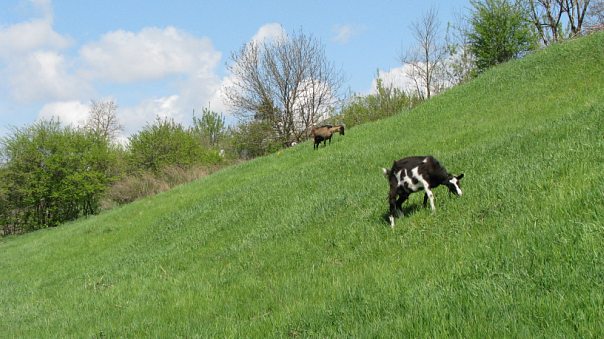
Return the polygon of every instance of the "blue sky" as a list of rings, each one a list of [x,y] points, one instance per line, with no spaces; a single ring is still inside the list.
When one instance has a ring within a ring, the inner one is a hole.
[[[425,0],[403,1],[251,1],[210,1],[174,0],[170,2],[133,0],[108,1],[74,0],[1,0],[0,23],[0,84],[0,137],[7,135],[11,126],[22,127],[42,118],[57,116],[65,123],[78,124],[84,120],[91,100],[115,100],[119,106],[118,117],[124,127],[123,136],[134,133],[157,116],[166,116],[185,124],[190,123],[193,109],[198,112],[206,106],[229,115],[228,108],[220,98],[220,88],[230,78],[225,66],[232,53],[251,40],[300,30],[317,38],[323,43],[328,60],[341,68],[345,76],[344,88],[357,93],[370,93],[377,70],[396,83],[396,74],[401,68],[399,54],[413,43],[409,26],[431,8],[438,9],[442,29],[468,11],[469,0],[437,1]]]

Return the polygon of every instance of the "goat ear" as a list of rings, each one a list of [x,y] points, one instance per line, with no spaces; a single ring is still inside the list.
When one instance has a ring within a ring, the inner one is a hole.
[[[464,174],[462,173],[459,175],[455,177],[459,180],[461,180],[464,176]]]
[[[386,178],[388,178],[390,173],[390,170],[386,169],[387,168],[382,168],[383,174]]]

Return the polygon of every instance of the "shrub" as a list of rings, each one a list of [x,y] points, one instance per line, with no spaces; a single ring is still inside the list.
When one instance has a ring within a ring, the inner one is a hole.
[[[143,130],[130,137],[129,156],[129,163],[131,172],[142,170],[145,171],[152,171],[157,173],[164,168],[168,166],[173,166],[188,167],[199,164],[216,164],[222,160],[217,151],[205,149],[193,132],[187,130],[180,124],[176,123],[172,120],[164,119],[157,119],[153,124],[145,126]]]
[[[513,4],[508,0],[490,0],[480,1],[474,0],[470,2],[474,8],[471,20],[471,30],[469,34],[470,48],[476,59],[477,71],[481,72],[493,66],[522,56],[537,47],[537,38],[532,29],[530,22],[519,4]]]
[[[42,121],[23,129],[15,129],[12,135],[2,140],[2,148],[6,162],[2,170],[2,179],[0,199],[4,200],[3,207],[0,211],[3,225],[15,232],[28,231],[57,225],[66,221],[73,220],[80,216],[96,213],[99,209],[99,201],[105,189],[113,178],[111,170],[115,159],[106,140],[88,132],[67,127],[62,127],[57,120]]]
[[[389,86],[384,86],[382,81],[378,76],[377,80],[376,93],[363,96],[355,95],[342,107],[341,112],[338,118],[349,128],[353,126],[377,120],[400,113],[414,107],[421,101],[420,98],[414,95],[410,95],[399,89]]]
[[[236,128],[231,131],[232,148],[239,158],[244,159],[248,159],[272,153],[284,148],[284,144],[283,142],[274,131],[272,127],[269,123],[261,121],[251,121],[239,124]]]
[[[104,203],[107,208],[115,204],[119,205],[129,203],[144,197],[157,194],[168,190],[174,187],[200,178],[210,174],[213,170],[213,167],[199,166],[194,166],[189,168],[185,168],[177,166],[167,166],[158,172],[142,171],[135,174],[128,175],[113,184],[108,190]]]

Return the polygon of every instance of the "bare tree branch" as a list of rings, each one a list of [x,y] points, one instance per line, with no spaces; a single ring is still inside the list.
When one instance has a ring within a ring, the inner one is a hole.
[[[97,101],[91,100],[89,116],[86,122],[85,128],[103,138],[109,141],[114,140],[117,135],[123,128],[119,123],[117,115],[117,105],[113,100],[103,101]]]
[[[270,41],[252,42],[245,45],[237,52],[231,55],[232,63],[228,67],[233,77],[233,84],[225,89],[226,97],[235,115],[244,121],[261,121],[270,125],[282,143],[286,145],[293,141],[301,141],[305,136],[305,131],[313,124],[322,119],[337,99],[343,79],[341,73],[326,59],[323,46],[311,36],[295,32],[292,36]]]
[[[533,23],[540,37],[543,44],[546,45],[581,34],[583,23],[588,12],[590,0],[528,0],[528,12]],[[566,18],[566,30],[563,26],[564,22],[563,18]]]
[[[464,82],[470,79],[475,68],[475,58],[471,50],[469,35],[470,29],[469,24],[469,20],[460,15],[456,15],[456,22],[448,25],[445,40],[446,48],[448,55],[444,62],[444,69],[448,85],[453,86]]]
[[[589,28],[590,30],[594,30],[598,28],[604,29],[604,0],[590,0],[590,6],[586,14],[586,18],[590,27]]]
[[[412,24],[412,33],[417,45],[413,48],[408,50],[401,58],[401,63],[410,65],[408,76],[411,80],[415,82],[418,96],[429,99],[434,94],[438,93],[443,87],[443,61],[446,55],[446,49],[442,42],[440,35],[440,24],[438,20],[438,13],[435,9],[431,9],[423,16],[421,20]]]

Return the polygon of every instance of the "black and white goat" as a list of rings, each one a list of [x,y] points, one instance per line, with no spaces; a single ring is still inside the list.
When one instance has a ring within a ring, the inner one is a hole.
[[[435,211],[432,189],[440,185],[444,185],[448,187],[449,191],[459,196],[463,195],[460,186],[460,181],[464,175],[463,173],[457,176],[450,175],[445,168],[433,156],[414,156],[401,159],[394,162],[390,170],[382,168],[384,175],[389,182],[390,190],[388,198],[390,210],[389,217],[391,227],[394,227],[394,220],[398,210],[402,213],[402,205],[411,193],[417,192],[421,190],[425,190],[424,201],[423,203],[425,207],[429,198],[431,210]]]

